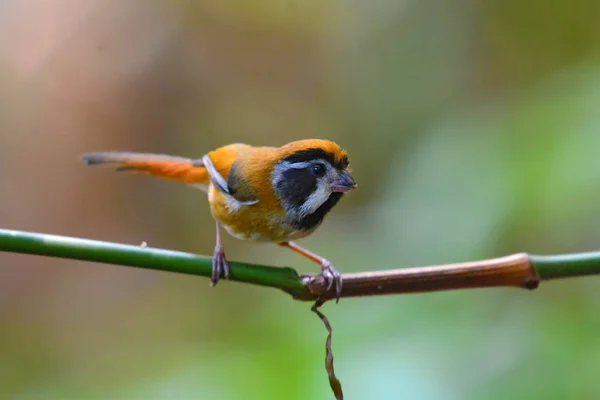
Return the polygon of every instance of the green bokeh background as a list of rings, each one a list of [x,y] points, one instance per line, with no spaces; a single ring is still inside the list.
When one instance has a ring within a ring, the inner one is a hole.
[[[272,146],[307,137],[330,138],[348,149],[359,188],[344,198],[317,233],[301,243],[329,259],[344,272],[458,262],[525,251],[542,255],[600,249],[600,23],[600,2],[589,0],[562,2],[500,0],[486,1],[285,1],[277,0],[192,2],[155,0],[7,2],[0,6],[0,225],[5,228],[46,232],[211,254],[214,244],[214,228],[203,193],[174,183],[87,169],[77,161],[80,152],[113,149],[170,153],[196,157],[230,141]],[[329,399],[331,395],[323,366],[325,331],[306,303],[294,302],[278,291],[225,282],[210,290],[207,279],[145,270],[0,253],[0,399]],[[490,289],[346,300],[323,307],[333,325],[336,369],[349,399],[600,399],[600,279],[592,277],[543,284],[537,291]],[[228,258],[315,271],[315,266],[273,245],[245,243],[226,237]]]

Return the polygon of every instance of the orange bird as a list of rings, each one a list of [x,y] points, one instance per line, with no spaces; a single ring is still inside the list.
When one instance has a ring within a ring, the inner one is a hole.
[[[194,159],[167,155],[126,152],[98,152],[83,154],[82,159],[90,166],[115,166],[117,171],[130,171],[183,182],[206,191],[211,212],[216,222],[216,242],[211,279],[211,285],[215,285],[221,276],[227,279],[229,275],[229,268],[221,242],[220,227],[224,227],[228,233],[239,239],[277,243],[294,251],[319,264],[330,289],[334,286],[339,300],[342,286],[341,277],[329,261],[297,245],[293,240],[308,236],[318,228],[326,215],[338,202],[344,193],[356,187],[356,183],[349,173],[349,161],[346,152],[333,142],[327,140],[309,139],[295,141],[280,147],[256,147],[244,144],[231,144],[209,152],[199,159]]]

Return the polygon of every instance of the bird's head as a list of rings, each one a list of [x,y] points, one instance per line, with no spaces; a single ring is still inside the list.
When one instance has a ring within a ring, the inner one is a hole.
[[[301,224],[314,225],[320,223],[324,217],[346,192],[357,186],[349,171],[349,161],[346,152],[333,142],[325,140],[310,139],[289,143],[279,149],[280,155],[273,169],[271,179],[275,193],[281,201],[287,215]]]

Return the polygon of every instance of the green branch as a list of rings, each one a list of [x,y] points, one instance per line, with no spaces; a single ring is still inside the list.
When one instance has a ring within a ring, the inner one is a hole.
[[[212,258],[188,253],[147,247],[128,245],[54,235],[0,229],[0,251],[4,251],[87,261],[143,268],[210,277],[212,269]],[[306,285],[296,271],[290,268],[273,267],[237,262],[230,262],[230,280],[277,288],[282,290],[299,299],[315,299],[307,290]]]
[[[600,252],[545,256],[529,255],[524,253],[488,260],[434,266],[396,269],[343,274],[343,286],[342,297],[351,297],[485,287],[508,286],[533,289],[542,281],[553,279],[600,274]],[[0,251],[48,256],[144,268],[210,277],[212,269],[211,257],[161,249],[52,235],[0,229]],[[298,300],[313,301],[319,298],[327,301],[336,295],[328,290],[322,276],[313,274],[300,275],[293,269],[285,267],[275,267],[230,261],[230,280],[280,289]]]
[[[533,267],[542,281],[555,279],[600,274],[600,252],[589,252],[587,253],[579,253],[560,255],[545,256],[535,255],[530,255],[530,259]]]

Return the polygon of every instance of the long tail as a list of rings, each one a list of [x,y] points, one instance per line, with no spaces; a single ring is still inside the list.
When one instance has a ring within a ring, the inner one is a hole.
[[[142,173],[167,179],[175,180],[191,184],[207,184],[210,179],[207,170],[203,165],[201,160],[193,160],[188,158],[157,154],[138,153],[128,152],[96,152],[83,154],[80,158],[89,166],[111,166],[116,167],[116,171],[128,171],[136,173]]]

